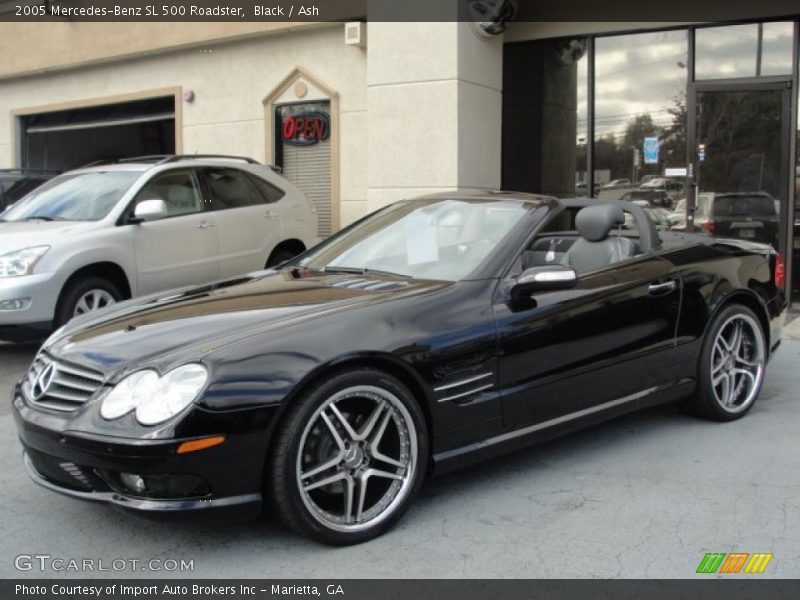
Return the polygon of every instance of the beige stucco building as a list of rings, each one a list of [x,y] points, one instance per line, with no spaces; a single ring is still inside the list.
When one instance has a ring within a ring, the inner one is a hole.
[[[320,208],[320,234],[328,234],[397,199],[456,188],[506,188],[560,195],[583,194],[604,197],[603,186],[613,179],[633,186],[657,176],[678,177],[681,189],[698,184],[698,191],[766,191],[776,199],[781,223],[779,245],[791,266],[795,289],[800,282],[794,237],[797,161],[798,17],[723,25],[678,23],[512,22],[503,35],[481,36],[470,23],[449,22],[287,23],[96,23],[82,22],[0,23],[0,167],[72,168],[93,160],[162,153],[218,153],[250,156],[282,167]],[[769,135],[736,140],[751,151],[738,159],[707,134],[698,106],[716,106],[716,93],[758,104],[758,114],[771,114]],[[715,160],[739,160],[725,177]]]

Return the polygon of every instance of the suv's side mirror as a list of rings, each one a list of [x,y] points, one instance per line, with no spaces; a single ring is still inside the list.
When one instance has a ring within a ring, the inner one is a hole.
[[[134,211],[133,222],[138,223],[149,221],[153,221],[165,218],[168,212],[166,204],[162,199],[153,199],[139,202],[136,206]]]
[[[519,276],[511,290],[512,299],[520,299],[529,297],[533,292],[570,289],[576,285],[578,278],[577,272],[569,266],[554,264],[550,265],[538,266],[527,269]]]

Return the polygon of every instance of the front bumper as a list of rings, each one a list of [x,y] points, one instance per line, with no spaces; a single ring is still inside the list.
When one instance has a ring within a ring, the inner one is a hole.
[[[25,468],[28,474],[34,482],[50,490],[69,496],[86,500],[110,503],[130,510],[161,512],[237,507],[241,505],[252,505],[259,510],[263,498],[260,493],[248,494],[223,498],[162,500],[154,500],[129,496],[113,491],[83,491],[66,487],[53,482],[37,471],[27,452],[23,452],[23,459]]]
[[[19,277],[0,278],[0,302],[21,299],[29,299],[30,303],[26,308],[17,310],[0,310],[0,328],[7,327],[21,327],[36,324],[53,323],[56,305],[61,289],[62,282],[57,273],[42,273]]]
[[[13,416],[24,452],[23,458],[28,475],[40,486],[76,498],[103,502],[144,514],[206,513],[209,509],[230,509],[237,519],[253,518],[260,513],[262,505],[261,489],[266,440],[263,430],[255,427],[243,431],[238,425],[245,422],[263,425],[267,420],[262,409],[215,414],[199,426],[196,434],[164,439],[123,438],[118,435],[89,433],[70,429],[96,411],[88,405],[72,413],[58,413],[31,406],[18,385],[13,398]],[[216,432],[227,436],[223,444],[195,452],[177,454],[177,448],[182,442],[207,436],[210,427],[217,427]],[[125,484],[121,473],[134,474],[149,482],[168,482],[157,490],[150,486],[144,491],[135,491]],[[174,482],[189,482],[184,488]]]

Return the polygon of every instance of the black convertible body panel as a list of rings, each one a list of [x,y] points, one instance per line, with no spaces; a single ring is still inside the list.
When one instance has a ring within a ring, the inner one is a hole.
[[[581,273],[575,285],[515,297],[514,288],[543,239],[552,250],[575,239],[574,213],[592,201],[563,201],[537,196],[486,193],[439,195],[412,201],[423,207],[443,201],[524,206],[524,213],[498,245],[465,276],[453,281],[370,272],[350,273],[305,268],[302,256],[280,269],[120,304],[105,312],[73,321],[47,341],[39,355],[65,369],[97,374],[98,388],[74,410],[60,410],[36,399],[37,372],[30,373],[14,390],[14,414],[33,477],[60,491],[112,501],[125,507],[162,511],[235,505],[255,508],[260,504],[264,473],[276,431],[293,402],[314,385],[351,366],[368,366],[391,374],[407,387],[421,407],[430,441],[428,461],[434,472],[442,472],[636,409],[692,394],[697,382],[698,358],[707,328],[718,310],[735,301],[756,312],[771,351],[778,345],[786,307],[784,292],[775,285],[776,256],[769,246],[683,234],[632,232],[638,254],[602,269]],[[104,394],[127,376],[144,368],[164,373],[186,363],[200,363],[208,369],[208,383],[188,409],[158,425],[141,425],[132,413],[108,420],[98,412]],[[120,472],[195,475],[202,483],[184,497],[137,496],[118,482]],[[177,454],[179,443],[216,435],[225,436],[225,443],[201,452]],[[78,466],[86,481],[59,472],[57,465],[66,461]]]

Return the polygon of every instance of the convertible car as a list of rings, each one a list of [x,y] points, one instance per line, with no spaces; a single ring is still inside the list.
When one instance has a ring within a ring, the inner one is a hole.
[[[728,422],[750,411],[764,382],[766,361],[779,343],[785,309],[783,260],[771,247],[747,241],[658,232],[641,207],[631,203],[572,200],[503,192],[438,194],[396,203],[357,222],[307,252],[275,268],[216,283],[128,301],[74,320],[48,338],[14,393],[13,410],[29,474],[38,484],[74,497],[103,501],[146,514],[211,514],[212,509],[232,509],[238,516],[257,513],[265,503],[290,528],[323,542],[340,545],[362,542],[387,530],[409,506],[428,474],[442,473],[644,407],[678,400],[707,418]],[[634,223],[623,230],[626,212]]]

